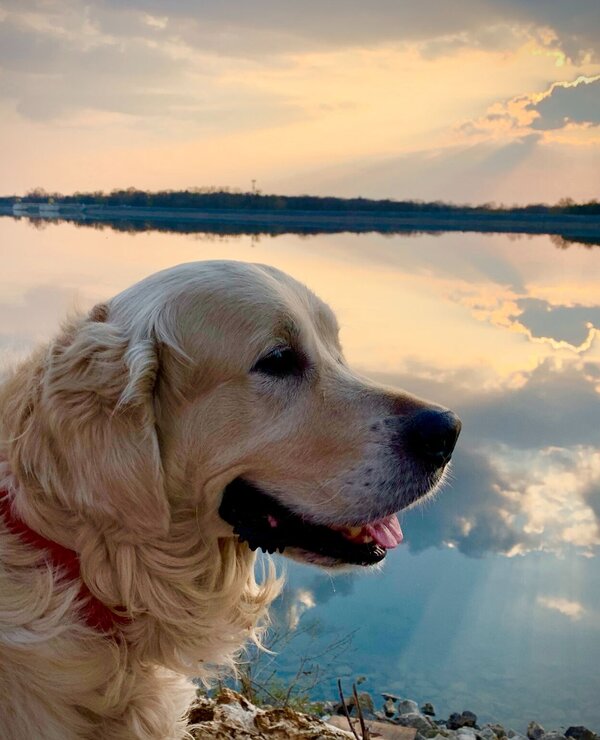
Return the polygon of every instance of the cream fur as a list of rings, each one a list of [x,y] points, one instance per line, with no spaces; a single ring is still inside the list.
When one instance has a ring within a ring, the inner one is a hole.
[[[254,574],[254,555],[217,515],[221,492],[240,473],[280,493],[281,501],[321,522],[344,523],[368,516],[396,496],[400,508],[416,497],[420,482],[408,460],[403,468],[391,454],[386,420],[425,406],[423,402],[393,390],[378,387],[353,374],[344,363],[332,312],[303,286],[271,267],[227,262],[185,264],[150,277],[85,316],[73,318],[55,340],[14,371],[0,387],[0,485],[12,494],[15,508],[31,528],[79,553],[83,578],[96,597],[113,609],[122,605],[131,619],[119,641],[97,634],[76,618],[78,584],[61,581],[39,552],[29,549],[0,522],[0,736],[5,740],[143,740],[186,738],[185,713],[195,693],[188,677],[212,678],[221,667],[233,666],[237,651],[248,639],[258,639],[267,608],[281,586],[271,566],[258,584]],[[294,386],[259,378],[248,371],[260,356],[280,342],[300,343],[313,368],[310,382]],[[368,479],[381,494],[365,497],[363,486]]]

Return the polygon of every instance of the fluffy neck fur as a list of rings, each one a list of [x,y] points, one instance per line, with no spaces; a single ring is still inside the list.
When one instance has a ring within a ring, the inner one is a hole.
[[[216,674],[218,666],[232,666],[236,652],[247,639],[258,639],[257,626],[279,587],[271,565],[262,586],[255,581],[253,552],[233,538],[212,538],[201,508],[190,510],[183,500],[172,499],[169,528],[159,535],[128,537],[118,523],[83,505],[70,507],[66,491],[71,472],[55,449],[55,441],[39,411],[50,351],[44,350],[19,369],[0,387],[0,486],[13,492],[17,514],[36,531],[79,552],[82,577],[94,595],[110,607],[123,606],[132,622],[123,628],[123,640],[106,639],[75,620],[74,606],[79,584],[60,581],[39,552],[32,551],[0,525],[0,736],[17,740],[36,736],[64,740],[87,738],[180,738],[186,735],[183,716],[195,690],[180,675],[208,680]],[[93,455],[95,451],[83,449],[81,455]]]

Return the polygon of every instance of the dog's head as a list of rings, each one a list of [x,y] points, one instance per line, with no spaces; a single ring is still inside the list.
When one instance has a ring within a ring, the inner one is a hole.
[[[237,537],[253,549],[258,547],[327,566],[378,563],[402,538],[395,514],[435,490],[442,479],[461,427],[454,413],[397,390],[376,385],[353,372],[345,363],[332,310],[301,284],[273,267],[224,261],[186,264],[152,275],[70,325],[53,345],[31,386],[40,390],[34,433],[20,435],[13,447],[14,469],[26,483],[35,459],[36,483],[56,497],[63,508],[100,524],[104,531],[118,532],[121,541],[142,542],[168,538],[175,518],[197,519],[204,539]],[[31,414],[34,403],[23,405],[22,414]],[[28,444],[27,455],[18,454]]]
[[[254,579],[254,553],[258,547],[324,566],[372,565],[403,538],[395,515],[438,488],[461,428],[455,414],[402,392],[373,384],[348,369],[339,343],[337,321],[329,308],[301,284],[272,267],[232,262],[200,262],[172,268],[148,278],[68,324],[58,338],[17,371],[0,392],[1,457],[8,465],[19,493],[15,500],[24,521],[45,536],[78,551],[83,579],[96,597],[112,608],[123,607],[131,619],[126,630],[143,657],[194,675],[211,675],[211,664],[227,662],[255,629],[279,587],[272,571],[260,587]]]
[[[402,537],[395,514],[435,490],[442,479],[461,427],[454,413],[400,391],[376,385],[350,371],[344,359],[333,312],[305,287],[273,267],[232,262],[204,262],[184,265],[153,275],[101,306],[54,344],[44,382],[45,403],[50,411],[50,428],[69,482],[69,507],[101,516],[133,541],[168,537],[173,512],[194,512],[204,538],[238,537],[253,549],[260,547],[326,566],[376,564]]]

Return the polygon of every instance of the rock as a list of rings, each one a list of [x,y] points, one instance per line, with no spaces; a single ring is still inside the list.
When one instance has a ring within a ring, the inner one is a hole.
[[[477,716],[472,712],[468,710],[464,710],[461,715],[464,723],[463,726],[470,727],[475,727],[477,722]]]
[[[384,706],[384,710],[385,716],[389,718],[393,717],[396,712],[394,701],[390,698],[385,700]]]
[[[477,718],[475,714],[468,710],[464,710],[461,714],[455,713],[451,714],[446,723],[447,729],[456,730],[463,727],[476,727]]]
[[[413,714],[415,713],[419,714],[420,712],[418,705],[415,701],[409,699],[405,699],[398,702],[397,710],[399,715]]]
[[[532,721],[528,725],[526,733],[529,740],[540,740],[545,733],[544,728],[536,722]]]
[[[198,696],[188,713],[188,724],[213,721],[215,712],[214,705],[214,701],[205,696]]]
[[[510,740],[527,740],[527,738],[523,735],[519,733],[518,733],[511,729],[511,730],[508,731],[507,737],[512,739]]]
[[[560,732],[558,731],[551,731],[544,733],[542,736],[542,740],[565,740],[565,736]]]
[[[369,692],[363,691],[358,693],[359,704],[363,712],[363,716],[371,718],[374,717],[375,710],[373,700]]]
[[[372,718],[376,715],[372,698],[369,693],[365,691],[366,692],[359,692],[358,695],[359,704],[362,710],[364,717]],[[351,715],[356,715],[355,708],[355,701],[353,696],[348,696],[346,699],[346,707]],[[331,714],[345,716],[345,712],[342,702],[332,705]],[[392,715],[395,711],[393,709]]]
[[[366,725],[371,734],[372,740],[415,740],[417,732],[411,728],[398,726],[389,722],[373,721],[367,721]],[[347,719],[338,716],[331,719],[331,723],[337,728],[344,730],[348,729]],[[360,738],[361,736],[361,730],[360,725],[357,719],[352,719],[353,726]],[[297,736],[307,740],[320,740],[320,738],[310,736]],[[355,736],[350,736],[353,740]]]
[[[497,734],[492,728],[491,726],[486,726],[477,731],[477,737],[483,740],[498,740],[499,736]]]
[[[365,691],[366,692],[358,692],[358,701],[364,716],[371,718],[375,716],[375,712],[373,700],[369,693]],[[356,703],[353,695],[346,697],[346,707],[351,715],[357,715],[355,708]],[[345,716],[344,706],[340,703],[336,703],[333,708],[333,713],[338,715]]]
[[[393,702],[401,700],[399,696],[390,693],[382,693],[381,695],[385,701],[391,700]]]
[[[238,740],[247,740],[266,737],[270,740],[289,740],[293,738],[304,738],[314,740],[346,740],[352,736],[349,732],[338,729],[315,718],[286,708],[276,709],[272,708],[264,709],[256,707],[239,694],[229,689],[223,689],[217,698],[199,697],[191,708],[189,716],[190,724],[189,731],[196,740],[226,740],[230,738]]]
[[[491,728],[498,738],[501,738],[506,737],[506,731],[504,727],[500,724],[496,723],[496,724],[489,724],[490,730]]]
[[[565,736],[574,740],[598,740],[598,736],[594,732],[583,726],[571,726],[565,731]]]
[[[423,715],[430,716],[435,716],[436,714],[434,706],[431,703],[427,702],[422,706],[420,710]]]
[[[462,726],[460,723],[461,717],[460,713],[453,713],[447,718],[446,725],[448,729],[455,730]]]
[[[434,729],[436,735],[439,733],[439,729],[431,720],[417,712],[412,712],[396,717],[395,722],[402,726],[415,728],[419,733],[429,737],[428,733]]]

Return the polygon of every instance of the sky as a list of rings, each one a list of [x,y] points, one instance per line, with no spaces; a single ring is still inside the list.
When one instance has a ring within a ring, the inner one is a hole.
[[[583,201],[600,196],[600,3],[596,0],[393,0],[204,0],[131,0],[0,0],[0,193],[22,193],[35,186],[65,192],[134,186],[149,189],[225,186],[293,194],[308,193],[375,197],[441,199],[457,202],[554,202],[566,196]]]

